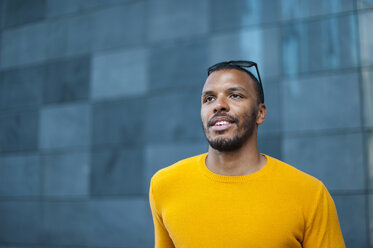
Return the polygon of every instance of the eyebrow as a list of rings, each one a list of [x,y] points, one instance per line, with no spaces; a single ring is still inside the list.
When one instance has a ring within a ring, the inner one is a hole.
[[[246,92],[244,93],[249,93],[245,88],[239,87],[233,87],[231,88],[230,88],[226,91],[232,92],[237,91]]]
[[[202,96],[206,95],[210,95],[214,93],[213,91],[204,91],[203,93],[202,91]]]
[[[240,91],[241,92],[250,93],[247,90],[241,87],[230,87],[232,88],[228,88],[227,91],[230,92]],[[209,95],[215,94],[214,93],[214,91],[209,90],[207,91],[202,92],[202,96]]]

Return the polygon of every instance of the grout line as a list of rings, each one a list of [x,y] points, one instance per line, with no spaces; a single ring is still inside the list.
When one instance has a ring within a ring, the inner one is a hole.
[[[31,202],[48,203],[46,202],[53,203],[78,203],[91,202],[112,201],[135,200],[143,200],[146,202],[148,197],[147,193],[140,193],[142,194],[104,195],[100,196],[98,195],[89,196],[91,195],[81,196],[71,196],[67,195],[61,196],[34,196],[36,197],[30,196],[0,196],[0,204],[3,202]],[[345,189],[347,190],[329,190],[330,194],[334,196],[353,196],[360,195],[368,197],[369,196],[373,196],[373,189],[363,189],[351,190]]]
[[[363,132],[360,127],[352,127],[350,128],[327,128],[316,130],[309,130],[289,131],[284,131],[280,132],[284,135],[284,138],[288,138],[313,137],[332,136],[348,134],[356,134],[363,133]]]
[[[52,196],[0,196],[0,203],[3,202],[40,202],[47,203],[45,202],[66,203],[88,202],[99,201],[112,201],[135,200],[143,200],[147,201],[148,195],[145,193],[134,194],[112,195],[105,195],[99,196],[101,195],[72,196],[70,195]]]
[[[373,64],[371,65],[362,65],[351,67],[339,68],[318,70],[301,72],[294,74],[274,75],[264,76],[265,80],[270,82],[273,81],[277,81],[281,79],[295,79],[306,78],[315,76],[332,75],[336,73],[351,73],[359,71],[362,68],[368,70],[373,70]],[[0,73],[5,73],[9,71],[15,71],[29,68],[39,66],[46,66],[50,64],[61,62],[67,62],[78,59],[83,58],[87,58],[92,59],[92,55],[97,51],[92,51],[86,54],[77,54],[70,56],[53,58],[42,61],[35,62],[24,64],[14,66],[5,68],[0,68]],[[111,51],[126,50],[121,48],[111,48],[104,51]],[[132,46],[127,50],[139,48],[145,46]],[[192,42],[197,41],[194,39],[186,42]],[[153,47],[153,49],[157,49],[159,47]]]
[[[106,246],[86,245],[73,245],[75,244],[67,245],[57,245],[50,243],[52,244],[43,243],[45,244],[36,243],[38,244],[32,243],[25,243],[21,242],[13,243],[4,242],[6,243],[0,242],[0,246],[3,247],[15,248],[17,247],[22,248],[26,247],[41,248],[85,248],[133,248],[135,247],[125,246]]]
[[[340,196],[357,195],[362,195],[366,196],[373,195],[373,189],[359,189],[349,190],[345,189],[347,190],[329,190],[330,194],[336,196]]]
[[[0,151],[0,156],[15,156],[19,154],[39,154],[40,156],[51,155],[57,155],[67,153],[95,152],[103,150],[108,150],[114,148],[124,148],[122,149],[131,148],[144,149],[145,147],[151,145],[166,144],[185,144],[185,142],[193,144],[196,143],[203,144],[207,141],[203,137],[199,138],[198,137],[186,139],[176,141],[145,142],[135,145],[128,143],[113,143],[89,144],[85,146],[78,146],[47,149],[41,149],[37,147],[33,150],[2,151]],[[291,132],[271,132],[261,133],[260,137],[262,140],[281,139],[283,140],[287,138],[313,138],[329,136],[335,136],[353,134],[357,134],[362,133],[363,138],[367,134],[373,132],[373,128],[369,129],[366,129],[362,132],[360,128],[344,128],[342,129],[328,129],[312,131],[312,130],[301,131]]]

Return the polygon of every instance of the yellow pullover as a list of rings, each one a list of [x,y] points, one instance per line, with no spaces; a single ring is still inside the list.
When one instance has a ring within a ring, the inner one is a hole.
[[[224,176],[213,173],[206,166],[205,161],[207,154],[203,154],[183,160],[160,170],[152,177],[149,194],[150,205],[153,217],[155,232],[155,248],[162,248],[176,247],[181,248],[327,248],[345,248],[336,210],[333,200],[324,185],[317,179],[289,165],[267,155],[267,164],[260,170],[250,175],[238,176]]]

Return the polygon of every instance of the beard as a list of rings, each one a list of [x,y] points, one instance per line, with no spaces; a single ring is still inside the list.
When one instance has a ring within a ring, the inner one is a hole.
[[[242,147],[245,142],[252,136],[256,124],[257,108],[250,114],[245,114],[242,123],[236,118],[232,118],[232,117],[226,114],[219,114],[215,116],[226,116],[231,118],[235,120],[235,124],[237,125],[238,129],[237,133],[234,137],[230,138],[226,138],[220,137],[213,139],[208,136],[208,132],[207,128],[203,125],[204,134],[210,146],[216,150],[223,152],[235,151]],[[217,133],[223,134],[226,130],[218,132]]]

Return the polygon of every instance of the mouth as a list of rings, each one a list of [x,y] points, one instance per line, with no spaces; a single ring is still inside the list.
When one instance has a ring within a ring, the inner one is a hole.
[[[229,129],[235,122],[235,121],[233,117],[225,116],[217,116],[215,117],[214,117],[209,121],[208,126],[214,131],[221,131]]]

